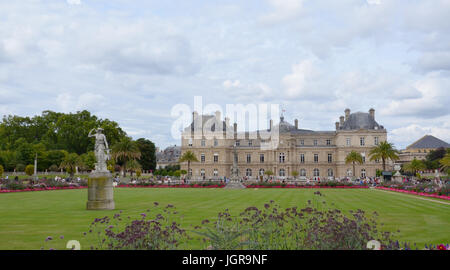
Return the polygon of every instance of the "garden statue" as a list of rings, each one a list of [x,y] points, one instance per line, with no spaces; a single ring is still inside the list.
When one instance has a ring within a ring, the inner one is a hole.
[[[95,155],[97,162],[95,165],[95,169],[94,172],[108,172],[107,167],[106,161],[110,159],[110,150],[107,143],[106,136],[102,133],[103,129],[101,128],[97,128],[95,135],[91,133],[96,129],[92,129],[87,136],[91,137],[95,137],[95,148],[94,146]]]
[[[238,189],[245,188],[245,187],[240,181],[239,174],[238,161],[238,157],[236,147],[236,143],[233,147],[233,164],[230,171],[230,179],[229,183],[225,186],[225,188]]]
[[[103,129],[99,127],[94,134],[92,133],[95,129],[91,130],[88,135],[90,137],[95,137],[95,146],[94,148],[96,160],[95,168],[88,177],[88,195],[87,210],[113,210],[115,207],[113,196],[113,181],[111,173],[107,168],[107,162],[110,158],[110,150],[107,141],[106,136],[102,133]]]

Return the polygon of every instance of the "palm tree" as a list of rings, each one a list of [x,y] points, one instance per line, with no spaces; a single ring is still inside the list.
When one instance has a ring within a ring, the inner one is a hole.
[[[361,154],[353,150],[346,156],[345,163],[345,164],[349,164],[352,163],[353,167],[353,172],[352,174],[354,178],[355,176],[355,165],[356,163],[363,164],[363,158]]]
[[[417,160],[415,157],[411,162],[404,164],[404,165],[403,169],[406,171],[411,172],[416,176],[417,171],[420,170],[425,169],[426,167],[424,163],[420,160]]]
[[[443,170],[450,169],[450,152],[448,152],[439,162],[441,165],[441,167]]]
[[[130,170],[131,172],[131,176],[133,176],[133,172],[138,172],[136,171],[141,170],[142,166],[140,164],[137,160],[131,159],[133,160],[129,160],[126,164],[126,168]]]
[[[386,162],[389,158],[390,159],[394,161],[399,159],[399,151],[395,149],[392,143],[388,143],[387,141],[382,141],[378,146],[374,148],[369,152],[370,160],[377,160],[382,159],[382,163],[383,171],[387,170],[386,169]]]
[[[137,143],[134,141],[129,137],[126,137],[120,141],[113,146],[112,151],[112,158],[118,162],[121,162],[123,171],[123,176],[126,176],[127,163],[131,160],[135,160],[140,158],[141,156]]]
[[[193,162],[199,162],[197,158],[194,153],[188,150],[183,154],[179,160],[180,164],[182,162],[187,162],[188,164],[188,179],[190,179],[190,163]]]
[[[83,163],[80,157],[75,153],[69,153],[71,154],[67,154],[61,163],[60,166],[61,169],[65,169],[70,175],[70,177],[73,177],[75,173],[76,169],[76,167],[82,167],[83,165]]]

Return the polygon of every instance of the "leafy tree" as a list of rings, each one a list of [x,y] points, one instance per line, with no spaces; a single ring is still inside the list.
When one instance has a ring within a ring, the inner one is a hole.
[[[403,165],[403,169],[408,172],[412,172],[414,176],[417,174],[417,171],[425,169],[426,167],[422,161],[415,158],[412,161]]]
[[[182,155],[179,160],[180,163],[185,162],[187,162],[188,166],[188,173],[190,170],[190,166],[191,162],[199,162],[197,158],[194,153],[188,150],[183,154]],[[188,175],[188,179],[190,179],[190,175]]]
[[[25,169],[25,173],[29,176],[33,175],[34,173],[34,165],[27,165]]]
[[[139,178],[141,175],[142,174],[142,170],[141,169],[137,169],[136,172],[136,176]]]
[[[349,164],[351,163],[353,167],[353,173],[352,171],[353,176],[354,178],[356,174],[355,171],[355,165],[356,163],[363,164],[363,158],[361,154],[353,150],[346,156],[345,163],[345,164]]]
[[[80,157],[84,166],[81,168],[84,170],[91,170],[95,169],[95,165],[96,161],[95,153],[93,151],[89,151],[89,152],[82,154]]]
[[[185,170],[180,170],[181,175],[186,175],[187,173],[187,171]]]
[[[69,154],[67,151],[63,150],[49,150],[51,151],[47,151],[46,160],[47,163],[51,165],[47,168],[50,169],[52,171],[55,171],[49,168],[54,165],[57,167],[64,160],[65,156]],[[57,169],[56,170],[57,172]]]
[[[4,172],[4,168],[1,164],[0,166],[0,177],[2,177]]]
[[[395,149],[392,143],[389,143],[385,141],[382,141],[378,146],[373,148],[369,153],[370,159],[371,160],[381,159],[382,163],[383,171],[386,171],[386,161],[390,159],[391,160],[398,160],[399,158],[398,153],[399,155],[399,151]]]
[[[294,171],[291,172],[291,174],[294,178],[295,180],[296,178],[299,174],[299,172],[294,170]]]
[[[273,171],[269,170],[267,170],[263,173],[266,175],[270,177],[274,174]]]
[[[19,172],[24,172],[26,166],[24,164],[20,163],[18,163],[15,168],[16,171]]]
[[[140,158],[141,154],[137,145],[130,137],[125,137],[119,142],[114,145],[112,151],[112,156],[114,160],[122,165],[124,176],[126,176],[126,171],[127,163],[131,160],[135,160]]]
[[[178,170],[174,172],[173,175],[174,176],[178,178],[181,176],[181,170]]]
[[[60,165],[60,168],[65,169],[70,175],[72,177],[74,176],[76,169],[76,167],[80,167],[84,165],[83,164],[79,156],[75,153],[70,153],[64,158]]]
[[[139,138],[136,142],[140,152],[141,153],[140,162],[141,165],[144,170],[154,170],[156,167],[156,163],[155,144],[149,140],[143,138]]]

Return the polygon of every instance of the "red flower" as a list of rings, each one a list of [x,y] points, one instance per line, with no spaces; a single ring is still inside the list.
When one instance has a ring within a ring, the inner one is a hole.
[[[438,247],[438,250],[447,250],[446,246],[443,245],[443,244],[439,244],[441,245],[438,245],[437,249]]]

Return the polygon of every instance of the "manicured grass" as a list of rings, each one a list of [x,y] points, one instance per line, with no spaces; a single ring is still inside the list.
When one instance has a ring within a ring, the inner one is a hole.
[[[218,212],[228,208],[232,214],[237,214],[249,206],[261,207],[272,199],[282,207],[305,206],[308,199],[317,202],[319,196],[313,195],[315,189],[248,189],[242,190],[175,188],[116,188],[115,193],[116,211],[86,211],[87,190],[70,190],[27,192],[0,194],[0,249],[39,249],[44,246],[46,236],[58,237],[64,234],[64,241],[57,241],[53,247],[61,249],[67,240],[79,240],[83,248],[89,248],[90,244],[83,235],[94,218],[113,215],[122,209],[124,216],[137,217],[147,209],[152,208],[155,201],[162,205],[173,204],[183,216],[182,225],[187,228],[200,224],[203,219],[214,219]],[[391,192],[363,189],[320,189],[328,205],[332,204],[343,211],[362,209],[368,213],[379,212],[379,223],[384,223],[383,229],[391,231],[401,230],[398,236],[399,240],[414,242],[421,247],[425,244],[450,243],[450,205],[418,199],[414,196],[405,196]],[[199,240],[197,244],[193,249],[204,248]]]

